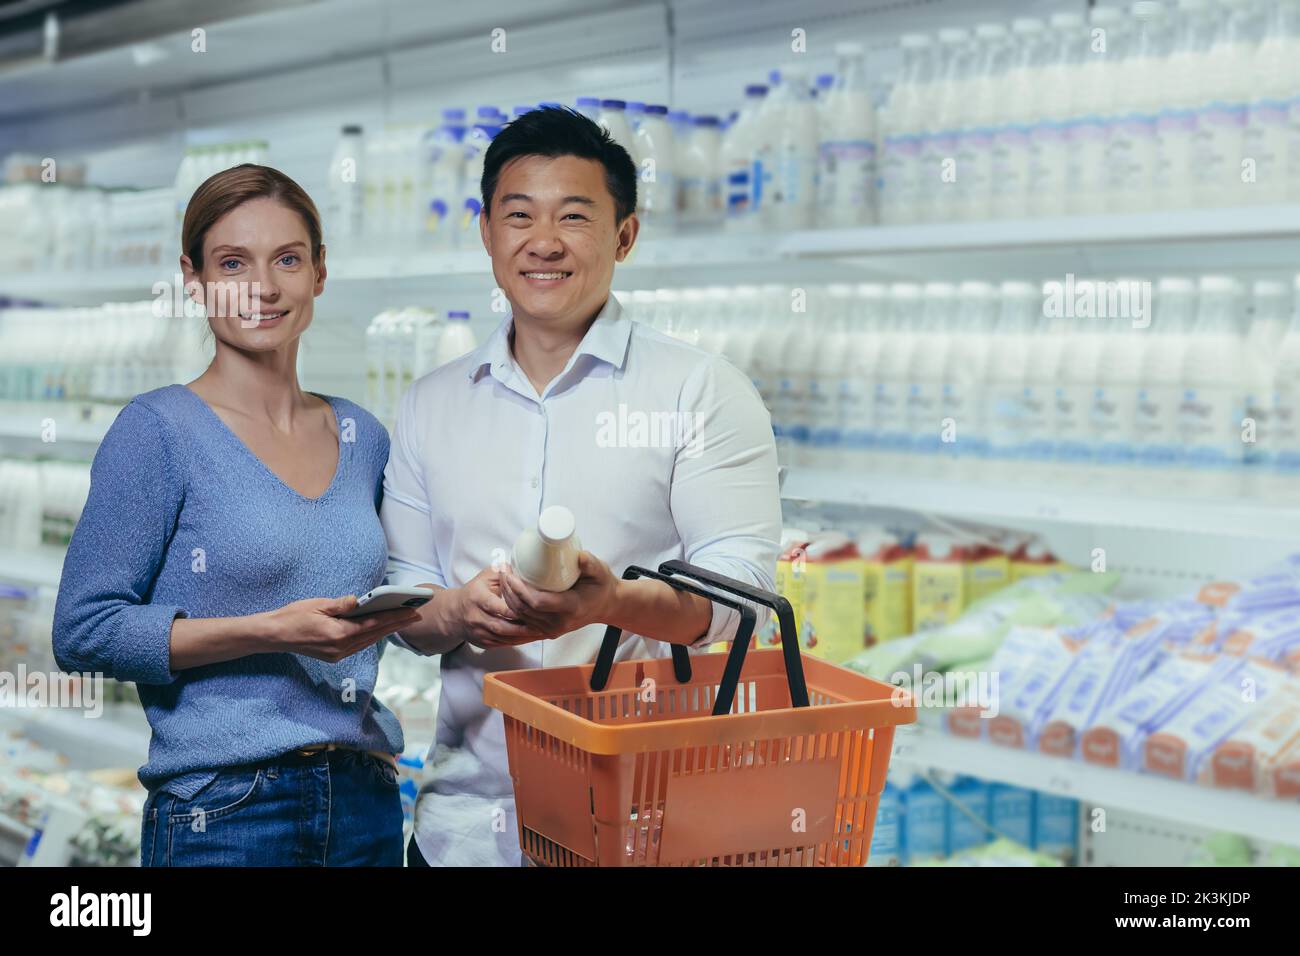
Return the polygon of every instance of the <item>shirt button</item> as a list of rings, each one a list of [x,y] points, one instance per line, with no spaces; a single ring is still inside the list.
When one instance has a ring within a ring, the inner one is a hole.
[[[535,489],[539,487],[539,478],[535,476],[531,480],[531,487]]]

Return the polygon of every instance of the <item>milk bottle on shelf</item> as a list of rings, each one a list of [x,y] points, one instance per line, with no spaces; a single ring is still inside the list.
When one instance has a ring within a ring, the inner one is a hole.
[[[1278,350],[1278,359],[1275,371],[1275,389],[1271,431],[1275,452],[1273,464],[1275,473],[1274,495],[1292,500],[1300,498],[1300,435],[1300,273],[1293,280],[1293,291],[1296,302],[1289,327]]]
[[[946,354],[943,376],[943,391],[940,407],[941,425],[939,449],[941,470],[973,476],[979,473],[981,463],[987,454],[988,436],[983,416],[984,374],[999,306],[997,289],[987,281],[965,281],[958,288],[957,323]]]
[[[881,116],[882,144],[879,179],[879,206],[881,222],[885,224],[916,222],[918,194],[922,186],[921,150],[926,118],[924,110],[933,84],[933,42],[926,34],[906,34],[901,38],[902,68]]]
[[[902,468],[911,459],[911,434],[908,407],[911,358],[921,322],[924,299],[922,288],[913,282],[894,283],[890,288],[888,324],[882,332],[879,352],[874,377],[873,419],[876,435],[876,449],[872,456],[881,468],[887,470]]]
[[[968,30],[960,28],[946,28],[939,31],[942,68],[934,109],[922,148],[919,206],[920,221],[952,221],[962,204],[966,181],[956,160],[959,133],[965,122],[974,51]]]
[[[783,425],[777,440],[778,458],[785,464],[803,463],[805,450],[810,437],[809,383],[813,377],[819,336],[818,328],[809,310],[791,311],[787,310],[784,321],[785,333],[782,337],[781,359],[776,392],[776,417]]]
[[[1210,0],[1179,0],[1176,18],[1170,34],[1169,52],[1158,71],[1159,91],[1163,106],[1157,117],[1158,161],[1156,180],[1157,203],[1164,208],[1186,208],[1201,204],[1197,182],[1200,162],[1197,143],[1199,123],[1198,114],[1206,87],[1208,51],[1214,39],[1215,19]]]
[[[768,131],[759,151],[762,180],[759,212],[764,228],[786,231],[808,228],[813,224],[816,196],[817,149],[818,137],[816,108],[809,94],[807,76],[800,67],[788,66],[781,72],[781,83],[773,94]]]
[[[1181,432],[1193,486],[1199,490],[1230,494],[1236,492],[1244,459],[1243,420],[1244,346],[1241,321],[1244,310],[1244,290],[1240,280],[1225,276],[1203,276],[1199,283],[1199,300],[1196,318],[1183,359],[1183,400],[1180,411]]]
[[[841,382],[840,409],[841,460],[845,468],[852,470],[866,467],[877,442],[877,424],[875,420],[875,377],[882,341],[882,330],[885,320],[886,299],[884,286],[874,283],[861,283],[854,290],[854,294],[848,303],[844,365],[844,376]]]
[[[632,128],[626,113],[627,103],[623,99],[601,99],[597,122],[606,129],[613,140],[626,149],[635,162],[637,155]]]
[[[455,218],[462,195],[462,176],[465,160],[464,138],[466,133],[463,109],[443,109],[441,125],[428,134],[424,148],[424,165],[420,191],[421,221],[420,226],[423,243],[435,249],[450,248],[453,243]]]
[[[694,117],[691,136],[679,153],[681,157],[677,192],[679,220],[685,224],[716,224],[721,220],[723,212],[723,185],[719,171],[721,143],[718,117],[709,115]]]
[[[1034,98],[1034,115],[1029,142],[1030,154],[1028,192],[1028,212],[1036,216],[1063,216],[1067,210],[1067,193],[1072,186],[1069,179],[1070,151],[1067,135],[1067,123],[1072,115],[1082,64],[1088,48],[1084,20],[1080,14],[1067,12],[1053,15],[1049,21],[1051,29],[1043,40],[1043,56],[1039,85]]]
[[[1289,103],[1296,90],[1293,85],[1291,59],[1296,52],[1292,41],[1299,9],[1295,3],[1278,3],[1267,9],[1261,42],[1253,59],[1254,75],[1251,82],[1253,97],[1248,108],[1244,153],[1256,161],[1255,182],[1246,201],[1263,202],[1284,202],[1287,195],[1289,164]]]
[[[1206,58],[1206,75],[1197,117],[1196,154],[1197,181],[1202,205],[1237,205],[1248,201],[1243,165],[1248,102],[1254,97],[1252,60],[1254,54],[1252,0],[1219,0],[1220,11],[1215,38]]]
[[[905,464],[908,469],[930,472],[935,470],[943,432],[943,406],[946,364],[952,333],[954,313],[958,305],[955,287],[949,282],[932,282],[925,285],[922,324],[911,350],[907,376],[907,417],[911,451],[915,458]]]
[[[994,144],[999,120],[1003,113],[1006,75],[1012,50],[1005,27],[999,23],[979,24],[976,29],[976,51],[970,84],[973,92],[973,101],[965,128],[959,133],[957,152],[958,176],[966,180],[957,218],[980,220],[989,218],[992,212],[994,183]]]
[[[1048,317],[1043,312],[1040,298],[1027,339],[1027,365],[1021,406],[1023,441],[1023,460],[1017,474],[1031,483],[1041,481],[1052,473],[1057,449],[1056,413],[1056,389],[1059,383],[1057,377],[1066,335],[1066,320],[1062,317]]]
[[[456,227],[455,243],[463,248],[476,248],[481,244],[479,226],[482,205],[481,182],[486,151],[492,140],[500,130],[500,125],[476,123],[466,135],[461,193],[462,197],[459,210],[460,220]]]
[[[1042,21],[1021,17],[1013,22],[1008,67],[1004,80],[1000,85],[1002,100],[1001,117],[994,137],[991,212],[997,218],[1023,218],[1028,214],[1031,167],[1032,128],[1035,110],[1035,85],[1041,82],[1041,64],[1045,51]]]
[[[785,417],[786,408],[778,402],[778,393],[785,363],[784,344],[789,328],[790,307],[788,294],[783,286],[765,283],[759,291],[757,313],[759,317],[750,366],[751,380],[771,415],[773,430],[779,449],[788,446],[787,430],[790,426]]]
[[[1130,29],[1126,32],[1124,56],[1116,65],[1118,79],[1114,88],[1117,95],[1117,116],[1111,141],[1108,161],[1111,165],[1113,191],[1109,201],[1115,211],[1133,211],[1153,208],[1157,205],[1153,191],[1156,184],[1158,153],[1156,138],[1156,118],[1160,108],[1160,76],[1168,31],[1163,6],[1151,0],[1141,0],[1133,5]]]
[[[1094,436],[1090,416],[1096,383],[1101,337],[1098,333],[1098,320],[1093,317],[1075,315],[1067,318],[1064,328],[1065,340],[1061,353],[1056,391],[1056,458],[1060,464],[1057,473],[1062,479],[1078,483],[1086,481],[1089,476],[1089,467],[1095,459]],[[1082,280],[1075,284],[1076,298],[1081,292],[1086,300],[1090,281]]]
[[[1102,480],[1118,487],[1125,487],[1129,476],[1124,472],[1136,462],[1136,419],[1141,368],[1144,355],[1142,337],[1147,330],[1134,327],[1135,317],[1118,316],[1101,320],[1097,382],[1090,413],[1096,445],[1096,461],[1101,468]],[[1143,289],[1143,280],[1119,278],[1114,281],[1131,290]]]
[[[758,223],[755,197],[757,156],[761,132],[760,115],[768,89],[765,85],[753,84],[745,86],[745,102],[736,120],[728,129],[723,139],[720,159],[725,200],[725,223],[728,230],[745,231],[755,229]]]
[[[984,412],[982,418],[987,439],[988,464],[985,470],[990,478],[1004,479],[1013,475],[1024,455],[1025,435],[1025,402],[1031,333],[1041,308],[1039,289],[1032,283],[1009,280],[1001,283],[999,314],[994,336],[986,352],[983,390]]]
[[[668,110],[666,106],[650,104],[646,106],[644,116],[634,133],[635,157],[638,163],[638,214],[645,228],[652,230],[671,228],[675,221],[676,206],[675,195],[676,184],[675,149],[672,134],[666,118]]]
[[[1246,432],[1243,456],[1249,492],[1266,491],[1271,482],[1262,480],[1273,465],[1276,454],[1273,413],[1276,402],[1276,380],[1279,351],[1286,333],[1292,309],[1291,290],[1288,284],[1280,280],[1260,279],[1253,284],[1253,314],[1246,338],[1243,357],[1244,383],[1244,419],[1253,433]]]
[[[835,48],[837,63],[834,84],[820,108],[818,226],[848,227],[866,224],[874,221],[877,134],[874,104],[865,72],[862,46],[855,43],[838,43]]]
[[[843,435],[840,403],[844,392],[843,384],[851,373],[848,367],[849,325],[848,317],[852,302],[853,286],[843,283],[828,285],[820,298],[816,323],[818,330],[807,388],[808,439],[802,458],[804,463],[815,467],[836,465],[842,451]]]
[[[435,356],[436,368],[459,358],[476,348],[477,343],[470,326],[470,312],[462,310],[452,310],[447,312],[447,322],[439,337]]]
[[[1094,6],[1090,12],[1090,31],[1087,49],[1078,77],[1077,97],[1073,101],[1073,116],[1068,125],[1068,137],[1070,165],[1067,211],[1072,214],[1095,214],[1105,211],[1109,181],[1108,156],[1117,61],[1121,57],[1118,49],[1123,33],[1124,15],[1119,9]]]
[[[1138,464],[1144,468],[1159,469],[1168,474],[1170,469],[1181,464],[1183,453],[1181,426],[1182,380],[1182,363],[1188,337],[1196,312],[1197,292],[1194,280],[1180,277],[1160,278],[1156,286],[1152,326],[1140,336],[1144,342],[1135,415],[1135,450]]]

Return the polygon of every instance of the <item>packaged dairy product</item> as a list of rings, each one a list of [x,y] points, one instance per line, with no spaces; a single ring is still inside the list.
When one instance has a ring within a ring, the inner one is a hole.
[[[986,437],[991,476],[1004,477],[1013,473],[1017,462],[1025,456],[1030,423],[1026,420],[1029,414],[1041,417],[1041,400],[1035,394],[1036,388],[1027,381],[1032,335],[1041,307],[1038,289],[1031,283],[1005,280],[999,288],[1000,307],[993,341],[986,350],[984,371],[982,376],[984,409],[981,417]],[[1030,412],[1025,406],[1031,398],[1039,405]],[[1041,422],[1033,426],[1042,429]]]
[[[847,311],[844,333],[844,351],[839,364],[843,374],[840,380],[838,401],[839,461],[846,468],[867,467],[879,438],[879,428],[876,418],[874,384],[887,318],[886,288],[876,283],[859,283],[846,304]]]
[[[1244,408],[1242,384],[1245,374],[1242,316],[1244,309],[1244,291],[1239,279],[1223,276],[1203,276],[1199,283],[1199,300],[1196,321],[1188,338],[1183,358],[1183,399],[1180,409],[1180,430],[1187,463],[1197,474],[1193,479],[1199,487],[1230,491],[1239,477],[1236,472],[1244,460],[1243,426]]]
[[[775,572],[775,586],[777,593],[789,601],[793,614],[796,633],[803,634],[805,627],[804,596],[806,561],[806,548],[811,538],[810,532],[787,527],[782,533],[781,548]],[[767,623],[763,628],[760,643],[767,646],[780,645],[780,636],[775,615],[770,615]]]
[[[1047,49],[1042,21],[1031,18],[1018,18],[1013,23],[1004,78],[998,87],[1002,100],[993,140],[991,213],[998,218],[1022,218],[1028,215],[1032,169],[1032,139],[1037,110],[1035,88],[1040,81]]]
[[[916,456],[935,456],[939,451],[944,435],[944,389],[949,349],[956,323],[955,316],[958,305],[956,286],[945,282],[930,282],[924,286],[924,302],[921,325],[910,348],[907,373],[906,411],[910,450]],[[918,461],[907,463],[916,468]]]
[[[485,155],[490,142],[500,130],[500,125],[476,123],[465,136],[465,158],[462,177],[460,220],[457,229],[456,244],[463,248],[473,248],[480,243],[479,219],[482,207],[481,182]]]
[[[1183,455],[1181,410],[1183,358],[1196,311],[1197,291],[1193,280],[1177,277],[1164,277],[1157,282],[1151,328],[1146,332],[1140,367],[1134,423],[1135,458],[1142,467],[1166,469],[1181,463]]]
[[[864,644],[868,646],[912,634],[912,577],[913,555],[897,539],[882,528],[865,530],[858,540],[858,549],[863,561],[865,633]]]
[[[1198,110],[1202,103],[1206,74],[1206,59],[1215,34],[1215,16],[1209,0],[1179,0],[1176,21],[1170,33],[1169,52],[1157,74],[1162,104],[1156,123],[1158,142],[1156,188],[1158,204],[1168,207],[1197,206],[1199,198]]]
[[[576,98],[575,103],[575,110],[582,115],[594,122],[599,122],[600,110],[600,97],[581,96]]]
[[[859,226],[874,221],[875,215],[877,129],[874,103],[866,75],[861,44],[840,42],[835,48],[837,67],[833,84],[820,107],[819,120],[818,196],[817,225],[839,227]]]
[[[644,117],[636,128],[633,139],[639,175],[637,210],[645,225],[651,230],[671,228],[675,224],[676,206],[676,169],[674,141],[667,119],[667,106],[650,104],[645,106]]]
[[[966,587],[968,603],[973,603],[1001,589],[1010,583],[1010,559],[1006,552],[999,548],[989,544],[977,544],[971,548],[966,570]]]
[[[958,218],[980,220],[989,218],[992,212],[995,183],[995,141],[1004,104],[1002,100],[1010,61],[1014,52],[1006,28],[996,22],[977,25],[975,33],[976,50],[970,83],[974,94],[970,115],[957,137],[957,172],[964,181],[960,206],[956,211]]]
[[[1080,821],[1079,816],[1080,806],[1077,800],[1038,792],[1035,802],[1034,831],[1035,838],[1034,849],[1069,864],[1074,862],[1077,852]]]
[[[447,323],[438,337],[432,368],[436,368],[463,356],[478,346],[470,326],[470,312],[461,310],[452,310],[447,313]]]
[[[464,130],[464,109],[443,109],[442,123],[426,136],[419,191],[421,199],[421,243],[434,248],[448,248],[453,244],[455,215],[463,196],[462,175],[465,163]]]
[[[1128,468],[1136,462],[1136,419],[1139,400],[1140,374],[1145,352],[1141,338],[1142,332],[1133,327],[1134,319],[1123,315],[1102,320],[1098,346],[1097,379],[1089,414],[1095,445],[1095,461],[1105,468]],[[1116,279],[1116,283],[1134,289],[1142,287],[1142,279]],[[1126,480],[1121,476],[1114,479],[1117,484]]]
[[[1042,541],[1031,539],[1018,546],[1010,556],[1010,582],[1014,583],[1025,578],[1039,576],[1058,570],[1069,569],[1068,565],[1058,559]]]
[[[864,564],[853,541],[839,531],[814,534],[806,550],[803,599],[805,618],[811,626],[802,635],[803,650],[838,664],[861,652],[865,646]]]
[[[914,283],[896,283],[890,286],[888,325],[883,329],[873,382],[873,418],[878,452],[875,456],[882,467],[898,467],[911,450],[911,419],[909,409],[910,367],[918,336],[925,298],[921,287]],[[1300,363],[1300,332],[1296,338],[1298,363]],[[1300,468],[1300,444],[1297,444],[1297,461]]]
[[[728,229],[740,231],[751,230],[758,226],[756,193],[760,183],[757,168],[757,160],[761,137],[764,131],[759,117],[769,88],[761,84],[752,84],[745,87],[745,102],[735,122],[728,128],[722,142],[721,163],[726,212],[725,222]]]
[[[974,65],[975,51],[969,32],[962,28],[950,27],[939,30],[939,66],[933,110],[922,145],[920,189],[917,207],[919,221],[949,221],[955,218],[964,201],[966,181],[957,162],[958,135],[965,123],[969,82]]]
[[[1079,73],[1088,50],[1083,17],[1077,13],[1064,12],[1051,15],[1048,31],[1042,36],[1042,54],[1031,109],[1029,140],[1030,156],[1027,189],[1029,214],[1037,216],[1061,216],[1067,212],[1067,194],[1072,185],[1069,178],[1070,160],[1067,123],[1074,113],[1073,105],[1078,92]]]
[[[817,323],[820,333],[816,341],[808,378],[806,399],[807,403],[808,439],[801,462],[812,465],[832,465],[836,463],[842,450],[844,431],[844,410],[840,405],[851,388],[847,383],[849,376],[849,318],[852,307],[853,287],[844,283],[833,283],[814,296],[820,318]]]
[[[1120,38],[1122,58],[1115,64],[1117,79],[1114,89],[1117,99],[1107,157],[1109,172],[1108,207],[1119,212],[1152,208],[1156,203],[1153,189],[1158,168],[1157,115],[1162,105],[1159,75],[1167,48],[1169,30],[1162,3],[1140,0],[1132,5],[1130,21]]]
[[[362,126],[350,124],[343,127],[330,164],[329,177],[329,234],[335,247],[346,255],[363,236],[364,195],[361,164],[365,150]],[[187,161],[193,158],[187,154]]]
[[[908,866],[929,860],[940,859],[948,855],[948,822],[947,801],[923,778],[918,777],[905,791],[904,844]]]
[[[940,439],[936,447],[950,464],[955,459],[962,459],[963,470],[970,470],[966,462],[984,460],[988,454],[988,433],[983,414],[985,410],[985,374],[999,309],[998,291],[990,282],[966,281],[959,285],[956,319],[943,359]]]
[[[1066,684],[1079,658],[1080,643],[1061,636],[1054,629],[1017,626],[1010,630],[1004,643],[1011,642],[1007,654],[1001,650],[993,657],[1000,674],[997,714],[988,721],[987,739],[1002,746],[1037,749],[1040,732],[1062,687]],[[1009,652],[1017,655],[1012,665],[1007,663]]]
[[[512,565],[524,581],[539,589],[556,592],[568,590],[575,584],[579,576],[578,557],[581,550],[581,544],[575,532],[576,522],[573,513],[565,506],[553,505],[543,510],[539,516],[536,527],[525,529],[516,540],[512,552]]]
[[[807,228],[813,225],[817,199],[816,180],[818,157],[817,112],[809,91],[808,79],[801,66],[791,65],[781,71],[779,84],[765,106],[766,126],[758,151],[758,161],[761,175],[758,204],[761,221],[765,228],[786,231]]]
[[[950,792],[956,803],[948,803],[949,856],[988,843],[992,835],[989,829],[990,805],[990,789],[987,783],[972,777],[961,777],[953,786]]]
[[[724,182],[720,174],[720,159],[722,143],[718,116],[695,116],[689,139],[679,153],[677,187],[678,220],[684,224],[718,223],[721,219],[724,211]]]
[[[636,163],[638,155],[632,129],[626,113],[627,103],[623,99],[601,99],[597,120],[598,124],[605,128],[611,138],[625,149]]]
[[[1197,110],[1197,129],[1194,141],[1196,163],[1194,171],[1202,205],[1234,205],[1247,200],[1242,176],[1248,105],[1253,96],[1254,17],[1250,0],[1220,0],[1214,39],[1203,62],[1205,68]]]
[[[918,218],[922,191],[931,188],[931,182],[922,167],[922,147],[930,105],[933,97],[935,70],[934,46],[930,37],[924,34],[904,34],[900,40],[902,68],[880,118],[882,147],[878,188],[881,221],[886,224],[912,222]]]
[[[960,616],[968,602],[966,572],[967,551],[950,536],[927,532],[918,536],[913,567],[913,629],[918,632],[952,623]]]
[[[1068,174],[1067,213],[1094,214],[1107,210],[1110,181],[1110,168],[1107,162],[1114,125],[1111,121],[1111,111],[1117,98],[1115,88],[1119,78],[1118,63],[1122,60],[1123,39],[1127,22],[1123,12],[1113,7],[1091,7],[1090,12],[1090,33],[1086,36],[1087,50],[1078,74],[1077,96],[1072,100],[1072,116],[1067,127],[1070,163]]]
[[[880,796],[873,828],[868,863],[869,867],[901,866],[904,857],[903,836],[903,821],[904,811],[903,796],[898,787],[887,780]]]
[[[1090,415],[1097,382],[1098,366],[1102,343],[1096,319],[1088,316],[1077,316],[1068,320],[1067,338],[1060,351],[1055,407],[1056,459],[1066,465],[1065,472],[1090,465],[1095,457],[1095,436]],[[1082,280],[1074,284],[1077,291],[1085,297],[1093,281]],[[1060,283],[1046,283],[1044,289],[1046,295],[1049,287]]]
[[[990,824],[997,833],[1027,848],[1033,847],[1033,833],[1035,793],[1031,790],[999,783],[989,785]]]

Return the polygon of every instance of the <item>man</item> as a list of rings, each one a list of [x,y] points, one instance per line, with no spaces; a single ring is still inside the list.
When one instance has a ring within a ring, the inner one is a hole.
[[[442,655],[442,686],[432,780],[419,795],[411,865],[518,864],[521,860],[501,715],[482,703],[483,674],[493,671],[591,663],[608,623],[625,629],[618,660],[665,656],[670,642],[698,648],[733,635],[737,614],[653,580],[623,581],[619,576],[630,563],[653,568],[668,559],[682,559],[771,590],[781,526],[775,448],[768,414],[748,379],[724,360],[624,317],[610,291],[614,265],[626,258],[637,237],[635,166],[626,151],[593,122],[568,109],[542,108],[519,117],[499,134],[485,154],[480,232],[512,314],[479,349],[418,380],[402,399],[385,479],[382,518],[390,549],[390,583],[428,585],[439,592],[399,638],[417,652]],[[551,594],[529,587],[508,565],[514,539],[554,503],[572,509],[583,546],[580,579],[567,593]]]

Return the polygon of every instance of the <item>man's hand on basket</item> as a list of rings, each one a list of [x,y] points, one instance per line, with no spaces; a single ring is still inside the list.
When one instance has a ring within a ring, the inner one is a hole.
[[[467,642],[484,649],[525,644],[555,636],[529,626],[516,615],[502,597],[502,577],[505,572],[492,568],[486,568],[462,587],[449,592],[455,595],[450,611]]]
[[[612,613],[617,607],[620,581],[606,564],[587,551],[581,551],[578,558],[579,578],[572,588],[563,592],[545,592],[528,584],[510,566],[501,570],[501,595],[510,612],[518,621],[548,638],[555,638],[593,623],[611,623]]]

